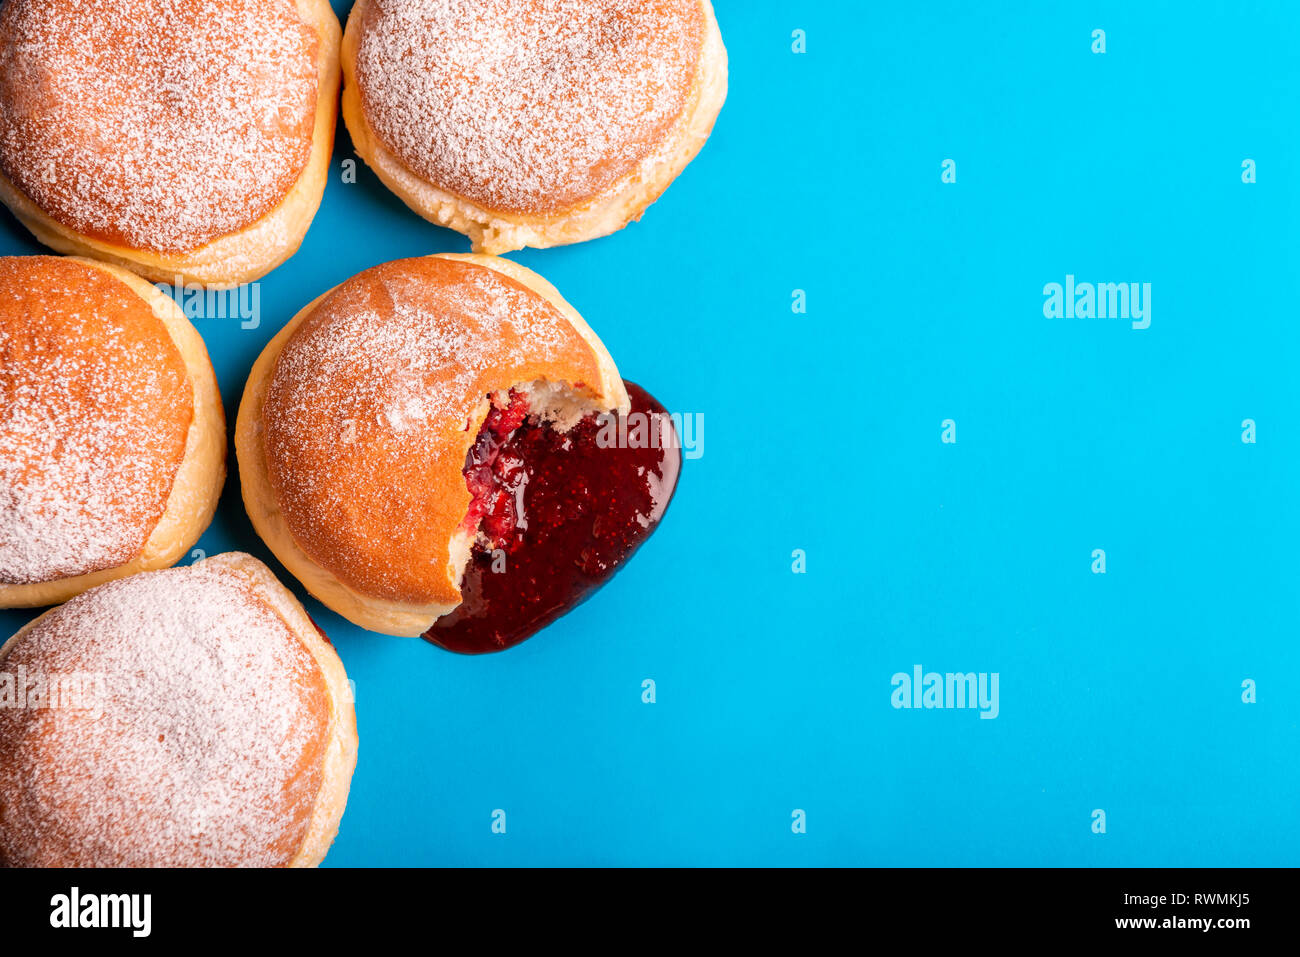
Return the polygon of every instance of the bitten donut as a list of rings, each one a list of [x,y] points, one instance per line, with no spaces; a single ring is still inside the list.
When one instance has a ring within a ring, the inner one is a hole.
[[[496,0],[477,4],[448,0],[356,0],[343,40],[343,114],[357,151],[387,185],[422,217],[470,236],[475,252],[495,253],[578,242],[612,233],[640,216],[686,167],[707,141],[727,94],[727,57],[710,0]]]
[[[535,415],[562,430],[592,412],[627,412],[630,399],[611,357],[583,318],[541,276],[508,261],[480,255],[445,255],[387,263],[361,273],[307,306],[272,340],[253,368],[241,405],[235,436],[244,500],[255,527],[283,564],[321,601],[363,628],[394,635],[419,635],[461,602],[460,582],[486,505],[467,486],[466,458],[491,412]]]
[[[327,0],[7,0],[0,8],[0,198],[42,243],[54,249],[121,265],[155,281],[228,287],[264,276],[297,251],[319,206],[327,178],[338,105],[340,26]]]
[[[30,607],[58,603],[107,580],[171,565],[184,556],[211,521],[224,480],[226,439],[224,415],[214,373],[201,337],[171,298],[124,269],[88,260],[35,256],[0,258],[0,607]]]
[[[0,865],[46,867],[316,866],[326,856],[342,817],[358,752],[355,718],[348,680],[337,654],[300,605],[263,564],[247,555],[231,552],[188,567],[152,572],[100,586],[39,617],[0,647]]]

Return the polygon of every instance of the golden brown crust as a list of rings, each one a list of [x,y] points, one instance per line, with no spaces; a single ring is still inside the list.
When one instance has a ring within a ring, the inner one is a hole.
[[[123,124],[135,129],[134,137],[111,137],[117,148],[74,149],[80,124],[67,122],[67,112],[91,112],[107,76],[131,66],[113,45],[94,46],[114,70],[78,83],[79,71],[63,70],[61,83],[33,83],[22,80],[41,70],[40,60],[0,72],[10,77],[9,90],[0,81],[0,103],[24,108],[0,110],[11,119],[0,123],[0,199],[46,246],[124,266],[160,283],[195,282],[222,288],[262,277],[296,252],[319,206],[327,178],[337,112],[340,27],[327,0],[295,0],[273,8],[247,0],[223,0],[224,8],[262,24],[268,35],[280,17],[279,35],[301,45],[302,69],[295,72],[297,57],[275,56],[275,67],[257,65],[250,47],[242,70],[231,70],[226,56],[200,57],[209,95],[219,94],[235,75],[250,90],[226,98],[238,105],[228,124],[213,111],[185,125],[186,110],[169,108],[168,71],[176,69],[182,53],[166,46],[166,31],[151,29],[127,48],[152,51],[144,65],[157,71],[159,88],[147,97],[131,82],[107,87],[133,90],[130,106],[119,104]],[[42,5],[74,9],[60,0],[22,0],[7,4],[0,24],[19,22],[53,20]],[[78,167],[95,163],[86,157],[102,157],[103,169],[63,171],[67,156],[80,156]],[[56,49],[57,28],[37,30],[44,46]],[[127,31],[139,20],[152,21],[145,7],[134,7]],[[129,144],[149,135],[161,141],[136,145],[138,155],[122,155]],[[77,6],[89,24],[114,19]],[[0,39],[0,63],[18,58]],[[97,113],[93,142],[105,136]],[[182,131],[166,136],[168,118]],[[207,140],[227,144],[215,153]],[[111,7],[121,0],[95,0]],[[25,8],[41,8],[37,18]],[[208,135],[203,123],[216,124]]]
[[[361,626],[391,634],[418,634],[460,602],[459,579],[468,548],[461,529],[471,499],[462,474],[466,455],[488,411],[487,395],[542,381],[563,385],[582,403],[594,408],[626,410],[628,400],[611,358],[580,316],[543,279],[515,264],[485,256],[440,256],[391,263],[363,273],[304,309],[267,348],[253,369],[241,406],[236,440],[245,502],[255,527],[285,565],[323,602]]]
[[[437,44],[424,54],[452,78],[493,74],[497,61],[513,64],[495,75],[503,89],[498,101],[492,83],[475,81],[438,99],[437,70],[381,70],[384,60],[401,62],[399,43],[371,40],[374,19],[395,35],[429,29],[412,23],[407,8],[357,0],[343,40],[343,114],[357,151],[385,183],[422,217],[470,236],[476,252],[501,253],[526,246],[545,247],[588,240],[623,228],[655,201],[704,146],[727,94],[727,57],[710,0],[672,0],[653,4],[604,2],[595,27],[564,40],[577,59],[596,51],[591,64],[565,65],[563,81],[509,85],[519,59],[528,59],[536,44],[516,37],[512,20],[487,24],[484,43],[472,32],[466,56],[483,51],[480,66],[446,64]],[[633,81],[620,88],[619,58],[640,47],[640,64],[656,66],[663,75],[639,79],[675,105],[662,116],[649,107],[629,107],[644,90]],[[603,82],[587,83],[584,110],[550,109],[537,88],[566,90],[583,89],[583,77],[599,73],[604,68]],[[566,5],[519,0],[524,7],[546,6],[552,19],[565,17]],[[439,104],[432,116],[422,117],[412,104],[429,109],[426,99]],[[549,76],[550,63],[537,60],[538,75]],[[645,24],[666,23],[659,39]],[[691,67],[683,84],[676,67]],[[503,60],[500,50],[515,51]]]
[[[5,479],[0,508],[0,583],[25,584],[86,574],[124,563],[138,554],[162,515],[185,448],[185,439],[193,417],[192,394],[182,356],[147,303],[119,280],[82,263],[50,257],[9,257],[0,260],[0,472]]]
[[[0,494],[0,584],[28,584],[87,574],[123,564],[138,554],[164,512],[193,416],[193,402],[184,361],[159,319],[140,297],[118,279],[77,262],[50,257],[11,257],[0,259],[0,469],[5,485]]]
[[[212,519],[224,477],[225,428],[218,387],[202,340],[172,300],[134,275],[106,264],[52,257],[0,258],[0,331],[0,470],[5,478],[0,495],[0,565],[8,569],[0,589],[0,607],[31,607],[63,601],[92,586],[139,571],[170,566],[187,552]]]

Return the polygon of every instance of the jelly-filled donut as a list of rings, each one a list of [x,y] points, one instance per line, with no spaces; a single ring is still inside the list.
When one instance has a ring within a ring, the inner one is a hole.
[[[289,570],[326,605],[365,628],[393,635],[420,636],[467,601],[482,627],[428,637],[458,651],[495,651],[521,641],[603,584],[657,526],[675,487],[681,455],[663,408],[623,382],[607,350],[581,316],[540,276],[516,264],[485,255],[443,255],[388,263],[361,273],[309,305],[271,342],[255,365],[241,404],[236,438],[244,500],[256,529]],[[635,442],[619,441],[617,423],[632,412],[648,417]],[[476,584],[480,561],[496,576],[487,592]],[[499,587],[519,601],[491,600]]]

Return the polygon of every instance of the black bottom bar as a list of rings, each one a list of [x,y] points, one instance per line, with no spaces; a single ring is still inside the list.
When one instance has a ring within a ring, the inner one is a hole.
[[[1295,872],[1264,870],[1082,870],[600,871],[326,871],[308,873],[253,871],[0,871],[6,933],[42,936],[205,943],[283,940],[336,946],[352,938],[361,943],[395,931],[424,932],[445,923],[472,933],[503,931],[503,924],[534,934],[563,932],[567,940],[601,928],[656,935],[705,924],[738,936],[790,929],[845,930],[867,940],[875,929],[914,930],[919,940],[1046,941],[1126,937],[1178,946],[1200,939],[1229,944],[1285,927]]]

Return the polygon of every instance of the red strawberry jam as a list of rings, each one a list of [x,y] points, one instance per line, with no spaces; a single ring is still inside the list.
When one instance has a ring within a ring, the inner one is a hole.
[[[463,603],[438,621],[423,637],[448,650],[471,654],[499,651],[517,645],[588,598],[612,577],[657,528],[673,496],[681,466],[680,444],[666,410],[638,385],[626,383],[632,409],[625,420],[590,415],[563,434],[527,415],[526,397],[512,392],[507,406],[492,408],[466,461],[465,477],[473,499],[466,523],[481,530],[462,583]]]

